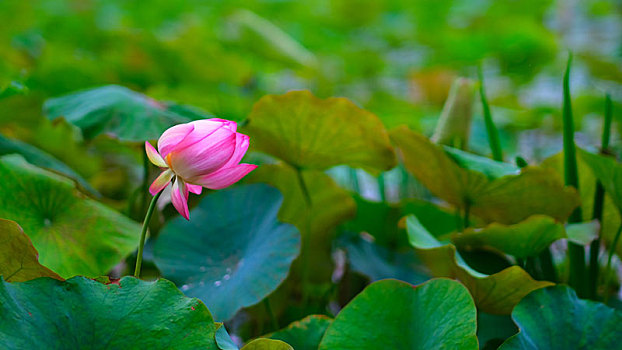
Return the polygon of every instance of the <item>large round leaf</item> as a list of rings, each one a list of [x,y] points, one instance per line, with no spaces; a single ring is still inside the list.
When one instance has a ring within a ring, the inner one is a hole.
[[[13,282],[18,282],[31,280],[40,277],[49,277],[61,280],[63,279],[55,273],[38,262],[38,254],[27,235],[23,231],[19,225],[13,221],[0,219],[0,274],[6,281]]]
[[[32,349],[170,349],[218,349],[214,339],[216,326],[207,308],[199,300],[185,297],[168,281],[145,282],[131,277],[121,278],[120,285],[104,284],[82,277],[75,277],[63,282],[46,277],[22,283],[10,283],[0,280],[0,313],[2,317],[0,324],[0,348],[9,350]]]
[[[386,131],[379,118],[373,114],[360,108],[345,98],[337,98],[319,99],[308,91],[291,91],[283,95],[269,95],[262,98],[255,104],[249,117],[246,129],[256,149],[278,157],[299,168],[323,169],[342,164],[346,164],[356,168],[362,168],[370,172],[375,173],[390,169],[396,165],[396,159]]]
[[[327,316],[321,315],[310,315],[301,320],[293,322],[285,328],[271,334],[266,337],[283,341],[289,344],[296,350],[317,350],[321,340],[326,330],[333,320]]]
[[[187,221],[180,217],[174,219],[162,229],[154,247],[154,258],[163,275],[175,282],[187,295],[197,297],[204,301],[218,320],[228,320],[241,308],[255,304],[276,289],[287,276],[292,261],[298,256],[300,247],[300,234],[293,225],[279,222],[277,217],[283,198],[278,189],[262,184],[235,187],[214,193],[206,197],[191,212],[192,221]]]
[[[40,255],[40,262],[64,277],[76,275],[99,276],[105,274],[136,247],[140,230],[139,225],[121,214],[99,203],[81,195],[70,180],[31,165],[18,155],[0,157],[0,217],[16,221],[28,234]]]
[[[534,280],[528,273],[518,266],[511,266],[497,273],[487,275],[473,270],[462,258],[453,244],[442,244],[423,227],[416,217],[411,215],[406,220],[408,236],[419,257],[429,269],[433,276],[455,278],[461,281],[470,291],[479,309],[492,314],[510,314],[514,306],[526,295],[536,289],[553,285],[549,282]]]
[[[534,291],[525,297],[512,312],[512,318],[520,329],[519,333],[508,339],[500,348],[504,350],[530,350],[545,349],[549,350],[582,349],[599,350],[622,349],[620,342],[620,335],[622,335],[622,312],[610,308],[601,303],[578,299],[576,293],[571,288],[564,286],[555,286]]]
[[[173,125],[190,121],[190,119],[171,110],[165,105],[149,97],[118,85],[107,85],[47,100],[44,105],[44,113],[53,120],[62,116],[69,122],[79,127],[83,132],[85,137],[90,139],[102,133],[108,133],[124,141],[142,141],[158,138],[163,131]]]
[[[487,169],[486,173],[462,168],[438,146],[432,143],[425,137],[404,127],[391,130],[391,138],[401,150],[406,168],[425,186],[436,196],[460,208],[468,206],[473,213],[488,222],[497,222],[507,224],[514,224],[536,214],[548,215],[560,221],[565,221],[575,207],[581,202],[575,188],[564,187],[560,177],[553,170],[536,167],[529,167],[522,169],[520,174],[493,178],[503,172],[496,171],[492,172],[490,167],[478,165],[473,167],[480,170]],[[463,163],[472,163],[463,159]]]
[[[435,279],[415,287],[405,282],[396,280],[385,280],[376,282],[370,285],[351,301],[337,316],[326,332],[320,344],[319,350],[361,349],[478,349],[478,342],[476,336],[476,309],[472,299],[465,287],[454,281],[443,279]]]

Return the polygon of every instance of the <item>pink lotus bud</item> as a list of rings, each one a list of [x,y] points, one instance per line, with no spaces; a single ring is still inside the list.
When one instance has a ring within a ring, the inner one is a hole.
[[[222,189],[235,183],[258,166],[250,164],[239,164],[249,146],[249,137],[237,132],[237,126],[236,122],[216,118],[176,125],[166,130],[158,140],[158,152],[149,142],[145,143],[147,155],[151,162],[157,166],[165,169],[156,179],[149,188],[150,194],[155,195],[162,190],[175,178],[173,185],[171,198],[174,206],[181,215],[188,220],[189,214],[187,203],[189,192],[200,194],[203,186],[210,189]]]

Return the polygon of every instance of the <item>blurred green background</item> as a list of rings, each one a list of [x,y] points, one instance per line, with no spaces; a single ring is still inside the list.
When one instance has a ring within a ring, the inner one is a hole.
[[[70,1],[36,0],[30,1],[0,1],[0,86],[19,83],[30,89],[28,95],[11,97],[0,102],[0,132],[31,142],[35,137],[24,129],[45,128],[40,106],[45,99],[81,89],[112,83],[123,85],[158,99],[196,106],[213,115],[240,121],[245,119],[255,101],[262,95],[296,89],[310,89],[319,97],[344,96],[378,115],[389,128],[403,123],[430,135],[435,125],[452,82],[458,75],[477,79],[477,66],[482,65],[494,118],[501,130],[505,155],[519,155],[535,161],[560,150],[561,77],[569,50],[574,54],[572,89],[580,145],[594,145],[601,130],[604,94],[609,91],[614,101],[614,119],[622,119],[622,3],[614,0],[570,0],[566,1],[518,0],[497,1],[485,0],[404,1],[378,0],[292,1],[119,1]],[[480,107],[476,100],[470,148],[474,152],[488,153]],[[38,146],[62,159],[58,149],[39,141]],[[619,150],[620,122],[612,143]]]

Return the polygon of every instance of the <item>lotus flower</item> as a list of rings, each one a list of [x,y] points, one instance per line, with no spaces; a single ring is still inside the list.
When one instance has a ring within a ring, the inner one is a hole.
[[[166,130],[159,139],[157,144],[159,153],[149,142],[145,142],[147,156],[152,163],[164,170],[150,186],[149,191],[154,196],[173,181],[171,196],[172,202],[176,209],[185,219],[189,220],[188,200],[189,192],[200,194],[203,187],[210,189],[222,189],[235,183],[257,167],[256,165],[239,163],[249,147],[249,136],[236,132],[237,126],[236,122],[214,118],[176,125]]]

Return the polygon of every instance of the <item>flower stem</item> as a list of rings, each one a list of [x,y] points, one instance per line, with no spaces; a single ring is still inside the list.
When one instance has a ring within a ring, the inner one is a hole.
[[[616,250],[617,245],[621,234],[622,234],[622,222],[619,227],[612,243],[609,249],[607,264],[604,277],[605,277],[605,296],[604,301],[606,305],[609,298],[609,291],[608,293],[610,278],[610,272],[611,268],[612,258]]]
[[[140,242],[138,250],[135,268],[134,277],[139,278],[140,276],[142,261],[144,245],[146,237],[147,230],[153,213],[156,206],[156,203],[160,196],[162,192],[160,191],[153,197],[149,206],[146,213],[142,228]]]
[[[579,190],[579,186],[578,171],[574,138],[574,127],[571,103],[570,89],[569,84],[572,56],[570,53],[563,80],[563,138],[564,160],[564,168],[565,184]],[[568,244],[568,250],[570,261],[570,268],[569,285],[575,289],[579,297],[585,297],[586,280],[585,248],[581,245],[570,242]],[[570,223],[575,223],[582,222],[582,211],[580,205],[572,213],[568,221]]]
[[[486,97],[484,83],[482,68],[480,65],[478,68],[478,74],[480,82],[479,87],[480,98],[481,100],[484,118],[490,148],[491,148],[493,159],[497,161],[503,161],[503,157],[502,150],[497,129],[492,118],[488,102]]]
[[[592,218],[599,221],[601,224],[599,236],[590,244],[589,271],[589,289],[588,297],[592,299],[596,300],[599,269],[599,263],[598,258],[600,249],[602,229],[602,217],[605,193],[603,185],[597,179],[596,184],[596,188],[594,196],[593,213]],[[601,143],[600,154],[607,154],[609,148],[610,134],[612,118],[612,103],[610,95],[606,93],[605,102],[605,109],[603,131],[601,139]]]
[[[304,222],[304,227],[306,232],[301,232],[302,240],[301,244],[302,284],[302,305],[305,306],[308,304],[310,283],[309,282],[309,262],[311,227],[312,201],[310,193],[306,184],[302,173],[302,169],[295,167],[298,180],[306,205],[306,216]]]

